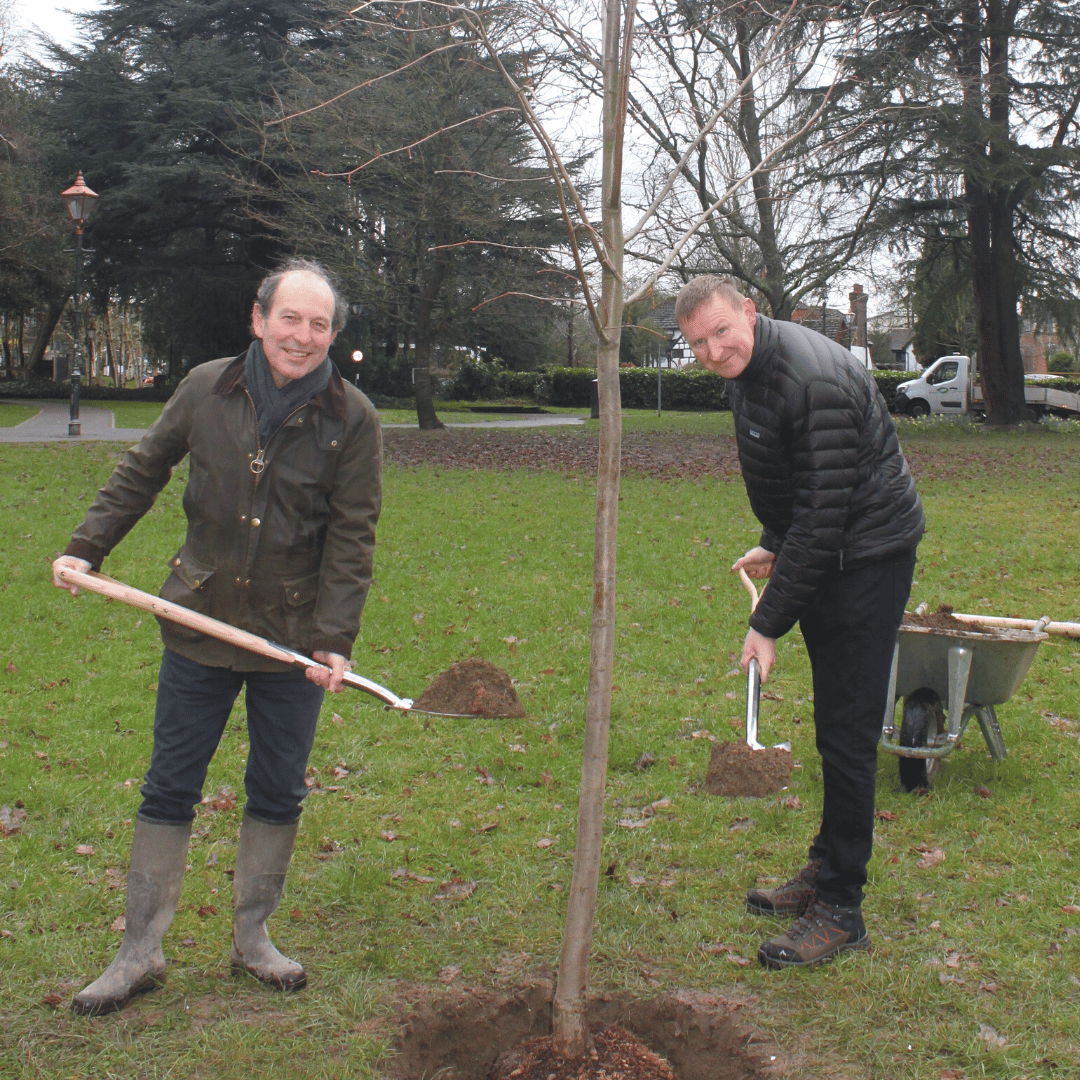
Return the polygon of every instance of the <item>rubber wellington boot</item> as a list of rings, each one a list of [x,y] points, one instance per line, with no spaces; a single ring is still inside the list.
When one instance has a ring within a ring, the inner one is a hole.
[[[122,1009],[133,995],[154,989],[164,982],[166,966],[161,943],[175,913],[186,866],[191,823],[160,822],[138,815],[135,822],[133,842],[128,874],[124,939],[117,954],[103,975],[76,995],[71,1003],[72,1010],[83,1015],[97,1015]]]
[[[245,814],[242,822],[233,881],[234,907],[232,960],[233,966],[247,971],[263,982],[280,990],[295,991],[306,986],[306,973],[300,964],[284,956],[270,942],[265,921],[276,909],[280,901],[298,827],[298,821],[282,824],[271,824]]]

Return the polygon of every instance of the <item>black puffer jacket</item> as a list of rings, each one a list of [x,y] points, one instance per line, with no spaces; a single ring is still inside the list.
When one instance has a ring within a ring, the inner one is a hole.
[[[771,579],[749,624],[761,634],[775,638],[787,632],[801,617],[830,573],[897,555],[916,546],[926,528],[923,509],[887,407],[870,374],[846,349],[815,331],[791,322],[773,321],[758,314],[752,358],[745,371],[731,383],[732,406],[743,477],[754,514],[763,525],[761,545],[777,556]]]

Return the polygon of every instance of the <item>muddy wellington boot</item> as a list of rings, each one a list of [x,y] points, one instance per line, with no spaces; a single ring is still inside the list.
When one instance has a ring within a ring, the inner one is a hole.
[[[122,1009],[133,995],[157,988],[165,979],[165,962],[161,943],[175,913],[186,866],[191,827],[190,823],[159,822],[137,814],[128,874],[124,939],[117,954],[103,975],[76,995],[71,1003],[71,1010],[84,1015],[98,1015]]]
[[[811,859],[792,879],[776,888],[766,890],[754,888],[746,894],[746,907],[753,913],[777,916],[803,915],[815,898],[815,887],[821,864],[821,859]]]
[[[306,973],[301,965],[280,953],[270,941],[265,924],[280,902],[298,828],[298,821],[281,824],[271,824],[246,814],[242,822],[233,881],[234,905],[232,963],[234,967],[247,971],[263,982],[280,990],[295,991],[306,986]]]

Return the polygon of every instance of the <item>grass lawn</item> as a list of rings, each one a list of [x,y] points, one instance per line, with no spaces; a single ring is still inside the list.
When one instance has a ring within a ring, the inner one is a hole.
[[[0,402],[0,427],[14,427],[37,415],[40,410],[38,406],[12,402]]]
[[[229,973],[229,882],[241,807],[200,810],[179,911],[165,942],[170,982],[116,1016],[85,1021],[65,1009],[70,996],[102,971],[114,952],[139,781],[148,763],[159,639],[150,617],[92,595],[74,599],[48,585],[48,567],[123,449],[115,444],[6,446],[0,458],[0,614],[0,803],[27,815],[0,843],[0,960],[6,999],[0,1066],[3,1077],[369,1077],[393,1033],[382,1018],[403,983],[508,987],[546,964],[555,968],[571,867],[588,661],[594,478],[551,471],[466,472],[437,466],[387,469],[375,577],[354,657],[357,671],[411,698],[453,660],[479,654],[507,669],[529,713],[524,721],[450,720],[391,714],[355,692],[327,701],[311,761],[312,784],[283,905],[270,926],[278,946],[306,964],[309,988],[286,998]],[[741,963],[778,924],[746,914],[741,897],[754,882],[782,880],[801,863],[822,809],[807,660],[797,630],[782,642],[760,721],[762,742],[790,741],[799,767],[783,797],[745,801],[701,794],[712,736],[741,738],[744,682],[733,661],[745,631],[748,599],[727,568],[758,536],[739,480],[666,481],[627,473],[621,487],[619,588],[606,845],[591,972],[593,986],[640,993],[706,988],[755,998],[743,1020],[818,1061],[788,1075],[899,1079],[1080,1076],[1080,742],[1080,642],[1050,638],[1013,699],[997,709],[1010,756],[993,764],[974,723],[928,796],[902,792],[894,759],[880,755],[877,837],[865,910],[875,948],[807,972],[772,973]],[[940,425],[903,424],[902,438],[916,469],[929,520],[911,604],[949,602],[959,611],[1080,621],[1080,439],[1066,427],[1021,435],[972,434]],[[123,581],[155,592],[182,537],[184,468],[103,569]],[[241,792],[247,737],[238,705],[207,778],[206,793]],[[633,413],[625,429],[730,433],[730,416]],[[434,901],[435,884],[457,877],[478,885],[467,899]],[[671,799],[643,828],[626,828],[659,799]],[[646,750],[657,764],[635,767]]]

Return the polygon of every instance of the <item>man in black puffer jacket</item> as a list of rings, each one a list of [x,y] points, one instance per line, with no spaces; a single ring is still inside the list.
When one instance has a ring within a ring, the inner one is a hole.
[[[796,917],[792,928],[759,948],[760,963],[771,968],[812,965],[846,950],[870,947],[860,907],[872,846],[877,752],[897,631],[910,593],[917,545],[926,527],[923,509],[886,406],[870,374],[852,354],[823,335],[797,324],[764,319],[729,279],[705,275],[684,286],[676,305],[676,319],[699,364],[729,380],[741,468],[753,511],[763,526],[760,544],[736,561],[732,569],[771,580],[752,616],[742,655],[743,671],[756,658],[763,683],[776,659],[775,641],[799,622],[812,666],[817,749],[821,755],[824,793],[821,827],[810,848],[808,864],[788,883],[774,890],[751,890],[746,901],[752,911]]]

